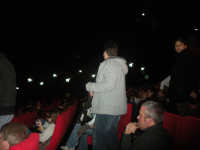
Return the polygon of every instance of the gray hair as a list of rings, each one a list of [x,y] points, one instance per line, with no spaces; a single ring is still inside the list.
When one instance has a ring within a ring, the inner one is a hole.
[[[142,106],[146,107],[144,112],[146,116],[146,118],[152,118],[155,123],[155,124],[159,124],[163,123],[164,119],[164,110],[161,104],[157,102],[153,101],[147,101],[143,103]]]

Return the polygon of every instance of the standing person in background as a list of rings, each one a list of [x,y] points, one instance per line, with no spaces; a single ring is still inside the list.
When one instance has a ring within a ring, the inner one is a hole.
[[[126,94],[125,77],[128,71],[128,67],[127,67],[125,58],[117,57],[118,46],[115,42],[107,41],[103,47],[103,56],[105,60],[101,63],[99,67],[98,72],[96,79],[96,83],[92,83],[90,82],[86,84],[86,91],[94,92],[92,104],[92,113],[96,114],[96,118],[95,123],[93,137],[93,149],[96,150],[119,150],[119,140],[117,134],[117,126],[120,115],[126,114],[127,110]]]
[[[0,52],[0,128],[5,124],[11,121],[14,115],[16,102],[16,75],[15,70],[13,66],[9,60],[8,60],[4,54],[5,53]]]
[[[166,111],[184,116],[186,111],[187,103],[189,100],[191,95],[194,99],[195,98],[197,97],[198,87],[198,71],[199,67],[198,60],[191,54],[186,50],[187,46],[185,42],[182,38],[177,38],[175,41],[175,49],[177,53],[177,58],[173,64],[171,70],[171,79],[169,85],[167,100],[169,103],[169,109]]]

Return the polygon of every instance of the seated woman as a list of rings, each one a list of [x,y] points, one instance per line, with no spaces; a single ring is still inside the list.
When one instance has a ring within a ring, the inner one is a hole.
[[[56,119],[58,115],[56,110],[51,110],[53,111],[48,111],[50,112],[46,113],[46,118],[49,124],[44,127],[42,124],[43,123],[39,120],[40,119],[36,120],[36,124],[41,132],[39,135],[40,136],[39,139],[40,142],[46,142],[53,134],[55,126]]]

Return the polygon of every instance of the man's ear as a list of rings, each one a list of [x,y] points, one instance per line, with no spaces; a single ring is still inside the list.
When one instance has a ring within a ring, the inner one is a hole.
[[[151,118],[147,118],[147,121],[148,125],[152,125],[152,123],[154,123],[153,119]]]
[[[10,147],[10,146],[7,140],[5,140],[4,142],[3,140],[3,145],[4,149],[9,149]]]

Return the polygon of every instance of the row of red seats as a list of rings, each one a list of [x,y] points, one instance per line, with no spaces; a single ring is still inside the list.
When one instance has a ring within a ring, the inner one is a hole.
[[[56,120],[54,132],[52,136],[49,144],[46,148],[46,150],[55,150],[58,146],[67,130],[73,118],[77,108],[78,101],[76,100],[72,106],[67,109],[69,110],[67,110],[58,116]],[[37,133],[32,133],[29,137],[29,138],[23,141],[18,144],[11,147],[10,150],[38,150],[39,148],[39,134]]]
[[[171,135],[173,142],[173,149],[176,150],[200,150],[200,119],[189,116],[184,117],[173,114],[166,112],[165,111],[165,116],[164,120],[163,127],[168,130],[168,131]]]
[[[35,120],[39,118],[37,118],[38,116],[38,111],[33,111],[33,112],[21,115],[12,119],[11,122],[19,122],[26,125],[28,127],[29,127],[35,124]],[[59,105],[60,105],[62,101],[60,99],[60,101],[54,104],[52,104],[42,109],[46,112],[50,110],[54,109]]]

